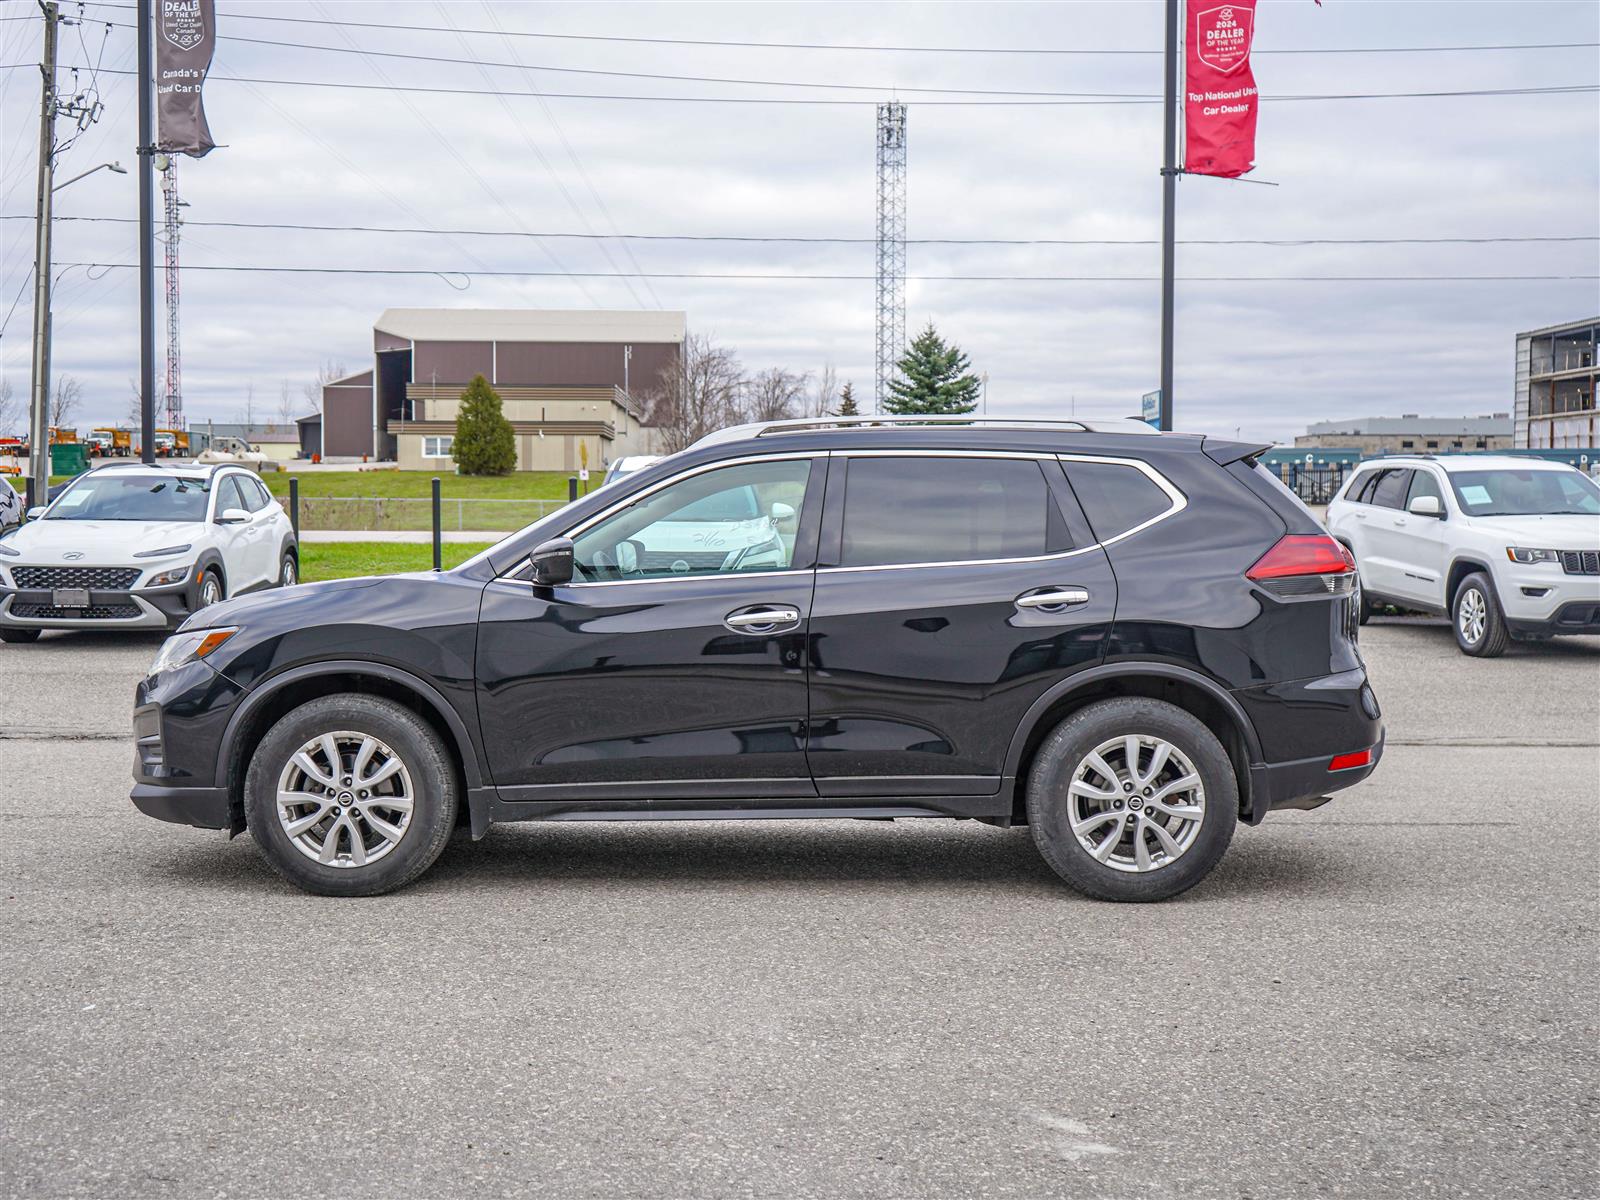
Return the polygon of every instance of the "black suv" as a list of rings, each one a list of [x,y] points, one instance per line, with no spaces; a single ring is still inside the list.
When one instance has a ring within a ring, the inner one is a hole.
[[[458,824],[480,837],[496,820],[954,817],[1005,826],[1027,823],[1044,858],[1076,890],[1109,900],[1162,900],[1197,884],[1220,860],[1239,820],[1255,825],[1273,808],[1311,808],[1371,773],[1383,748],[1380,713],[1356,646],[1352,560],[1255,458],[1265,446],[1071,423],[894,420],[781,423],[726,430],[582,499],[450,571],[305,585],[210,606],[167,642],[137,693],[134,804],[157,818],[253,835],[279,873],[311,892],[366,896],[404,886],[429,868]]]

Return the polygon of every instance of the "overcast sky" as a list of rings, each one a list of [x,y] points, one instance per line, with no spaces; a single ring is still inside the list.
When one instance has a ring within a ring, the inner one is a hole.
[[[662,307],[687,311],[691,327],[733,347],[748,368],[835,369],[870,398],[874,339],[874,107],[900,87],[1151,95],[1160,89],[1160,57],[742,48],[499,36],[519,32],[888,46],[1158,50],[1163,36],[1161,3],[917,4],[290,3],[223,3],[206,111],[220,148],[202,161],[180,160],[185,265],[397,268],[466,274],[393,276],[185,273],[182,286],[184,393],[189,420],[238,420],[251,384],[258,418],[275,412],[285,379],[300,414],[300,385],[330,358],[357,370],[370,360],[372,321],[388,306]],[[1386,414],[1480,414],[1511,407],[1513,333],[1600,312],[1600,106],[1597,94],[1289,101],[1274,96],[1593,85],[1600,81],[1600,4],[1263,0],[1254,67],[1263,96],[1255,175],[1276,187],[1193,178],[1179,182],[1179,239],[1588,237],[1567,243],[1380,246],[1179,246],[1181,276],[1590,276],[1515,282],[1179,282],[1176,392],[1179,428],[1285,440],[1314,420]],[[898,92],[908,102],[910,275],[1133,276],[1128,282],[916,280],[908,285],[908,327],[933,322],[986,372],[991,413],[1123,416],[1157,383],[1161,112],[1159,104],[984,106],[931,103],[1003,96]],[[56,227],[55,373],[83,381],[79,426],[125,417],[139,358],[136,272],[58,265],[135,261],[133,225],[62,220]],[[0,72],[0,216],[0,270],[0,318],[22,294],[0,341],[0,369],[19,394],[27,391],[38,74],[30,67]],[[131,2],[82,6],[86,23],[63,31],[63,64],[100,64],[104,118],[62,155],[58,180],[112,158],[134,166],[135,122],[131,68]],[[314,232],[204,227],[206,220],[536,232],[835,237],[857,244],[781,244]],[[237,82],[233,77],[525,92],[851,99],[835,105],[730,104],[407,93]],[[58,194],[58,217],[134,217],[136,179],[103,171]],[[37,62],[41,31],[34,0],[0,0],[0,64]],[[1536,43],[1592,43],[1587,48],[1466,53],[1283,54],[1288,49]],[[557,68],[862,85],[865,91],[668,81],[556,72]],[[1124,246],[922,246],[936,239],[1152,239]],[[562,271],[775,275],[775,280],[568,278]],[[366,51],[472,59],[485,67],[329,52],[349,38]],[[387,24],[379,29],[245,20],[249,13]],[[554,272],[538,278],[486,278],[482,270]]]

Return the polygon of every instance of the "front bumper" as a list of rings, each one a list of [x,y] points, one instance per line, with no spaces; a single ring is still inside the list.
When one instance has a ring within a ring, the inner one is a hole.
[[[226,789],[214,787],[192,787],[180,788],[136,782],[131,793],[132,802],[138,810],[148,816],[164,821],[210,829],[228,829],[231,824],[229,795]]]
[[[1600,575],[1569,574],[1555,563],[1523,564],[1508,563],[1497,566],[1495,582],[1497,598],[1509,628],[1519,634],[1600,633]]]
[[[204,662],[192,662],[143,681],[136,688],[133,727],[135,746],[131,799],[138,811],[160,820],[237,833],[243,828],[243,815],[232,797],[221,765],[225,726],[244,691]]]
[[[54,605],[54,591],[43,589],[0,589],[0,626],[31,629],[102,629],[163,630],[175,628],[192,612],[187,584],[159,589],[115,590],[89,590],[89,608],[59,608]]]
[[[1600,600],[1590,601],[1574,601],[1561,605],[1548,619],[1536,620],[1506,616],[1506,622],[1513,635],[1540,637],[1581,634],[1600,634]]]

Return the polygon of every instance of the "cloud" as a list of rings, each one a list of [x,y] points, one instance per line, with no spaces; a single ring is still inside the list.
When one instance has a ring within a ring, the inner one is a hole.
[[[392,267],[434,271],[614,271],[872,275],[873,246],[660,242],[600,245],[590,241],[220,229],[198,222],[229,221],[871,238],[875,198],[872,108],[510,99],[517,121],[492,97],[410,95],[434,133],[393,93],[233,83],[222,76],[377,82],[372,66],[357,55],[224,41],[206,103],[221,150],[178,168],[187,210],[184,263]],[[1181,239],[1589,235],[1600,233],[1600,124],[1593,95],[1265,103],[1255,173],[1278,188],[1191,178],[1180,185]],[[1283,440],[1314,420],[1387,413],[1481,413],[1510,407],[1513,332],[1600,310],[1594,281],[1507,283],[1180,283],[1177,404],[1182,427]],[[191,273],[182,278],[184,389],[190,419],[233,419],[251,382],[259,403],[329,360],[365,361],[374,316],[394,305],[633,307],[653,296],[735,347],[749,367],[835,368],[870,396],[873,353],[873,281],[657,279],[474,278],[463,293],[441,278]],[[911,238],[1156,238],[1159,234],[1160,106],[943,108],[902,92],[909,104],[908,215]],[[246,21],[237,12],[568,33],[877,44],[1158,48],[1161,5],[633,5],[581,6],[255,3],[224,7],[222,33],[341,46],[332,27]],[[933,321],[988,374],[991,412],[1125,416],[1157,379],[1158,283],[912,281],[907,326]],[[916,87],[1152,93],[1160,88],[1160,58],[808,52],[469,36],[481,59],[609,70]],[[1264,6],[1258,48],[1597,40],[1600,12],[1586,4],[1457,5],[1445,30],[1431,4]],[[1597,274],[1596,242],[1539,245],[1179,247],[1181,276]],[[1596,82],[1593,51],[1481,54],[1257,55],[1263,93],[1418,91]],[[137,363],[137,287],[132,271],[65,271],[55,302],[55,371],[86,383],[84,423],[123,416]],[[1158,275],[1154,244],[1106,247],[911,246],[911,275]],[[20,69],[0,80],[0,215],[31,212],[37,75]],[[678,94],[797,94],[748,86],[678,84],[486,67],[503,89]],[[114,157],[133,165],[133,91],[126,77],[101,76],[106,116],[63,157],[63,175]],[[132,226],[60,221],[57,263],[133,261]],[[59,196],[62,216],[132,216],[135,180],[102,172]],[[23,285],[32,257],[31,221],[0,221],[0,316]],[[351,29],[365,49],[465,57],[456,34]],[[432,87],[486,87],[474,66],[380,59],[388,77]],[[24,390],[29,369],[27,294],[0,342],[0,371]],[[68,62],[94,62],[101,17],[126,23],[126,11],[89,6],[90,21],[63,42]],[[36,57],[36,22],[0,25],[0,63]],[[131,64],[129,30],[110,30],[104,64]]]

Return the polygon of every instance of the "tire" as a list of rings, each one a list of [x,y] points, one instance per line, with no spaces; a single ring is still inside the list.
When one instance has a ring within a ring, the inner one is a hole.
[[[1356,573],[1354,603],[1356,608],[1358,625],[1365,627],[1376,612],[1361,581],[1358,568]]]
[[[201,574],[196,583],[195,603],[193,611],[198,611],[226,598],[225,586],[219,573],[214,568],[207,568]]]
[[[1451,607],[1452,625],[1458,647],[1469,656],[1488,658],[1502,656],[1511,638],[1493,588],[1486,576],[1482,572],[1470,574],[1463,579],[1454,596]]]
[[[285,587],[292,586],[299,582],[297,556],[294,550],[286,549],[281,556],[277,587]]]
[[[245,783],[246,821],[252,835],[277,873],[306,891],[327,896],[374,896],[402,888],[422,875],[441,854],[455,825],[459,796],[455,766],[439,735],[415,713],[392,701],[367,695],[342,694],[315,699],[289,712],[272,727],[253,754]],[[377,744],[367,763],[369,777],[390,771],[369,800],[355,779],[355,762],[367,742]],[[314,780],[327,777],[328,757],[324,735],[335,743],[343,771],[332,790]],[[280,809],[278,791],[285,782],[291,794],[307,796],[307,801]],[[309,774],[297,764],[305,756],[318,772]],[[398,803],[402,797],[410,801],[409,813]],[[305,826],[297,835],[287,825]],[[376,770],[369,765],[383,755]],[[391,772],[391,758],[401,765]]]
[[[1226,851],[1237,823],[1238,789],[1232,764],[1218,739],[1198,719],[1174,705],[1138,696],[1096,702],[1074,713],[1051,732],[1039,748],[1027,781],[1027,810],[1033,838],[1042,857],[1068,885],[1090,898],[1122,902],[1148,902],[1168,899],[1193,887],[1209,874]],[[1168,792],[1167,799],[1182,802],[1150,819],[1150,797],[1190,774],[1198,777],[1199,786]],[[1151,783],[1128,790],[1126,738],[1140,738],[1135,766]],[[1119,793],[1092,759],[1097,756],[1124,786]],[[1099,859],[1072,828],[1074,818],[1080,821],[1081,837],[1106,853]],[[1154,760],[1162,742],[1170,749],[1159,770]],[[1075,781],[1100,797],[1068,793]],[[1114,830],[1118,840],[1107,849]],[[1150,827],[1160,825],[1164,838]]]
[[[0,642],[11,644],[29,644],[37,641],[43,630],[26,628],[8,629],[0,629]]]

